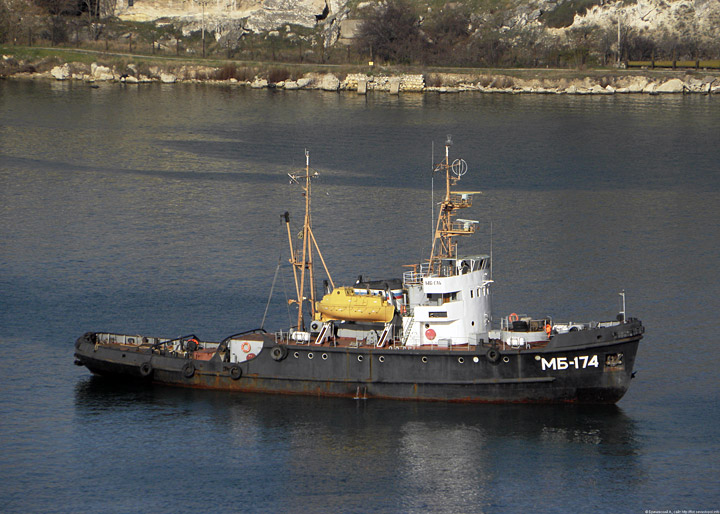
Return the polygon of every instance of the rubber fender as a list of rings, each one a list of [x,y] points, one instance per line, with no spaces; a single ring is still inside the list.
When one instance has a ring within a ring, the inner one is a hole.
[[[182,369],[182,373],[185,378],[191,378],[195,373],[195,367],[193,363],[192,362],[189,362],[185,363]]]
[[[151,376],[153,372],[153,368],[150,362],[148,361],[142,363],[139,369],[140,371],[141,376],[146,377],[147,377]]]
[[[287,355],[287,350],[284,346],[278,345],[274,346],[271,350],[271,356],[274,360],[279,361],[283,360]]]
[[[500,353],[497,349],[493,348],[492,348],[487,351],[486,356],[489,361],[493,363],[495,363],[499,361],[500,357]]]

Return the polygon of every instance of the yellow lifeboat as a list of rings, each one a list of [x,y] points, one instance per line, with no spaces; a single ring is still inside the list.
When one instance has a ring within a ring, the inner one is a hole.
[[[335,288],[331,293],[325,295],[321,301],[317,303],[316,310],[321,314],[320,321],[340,320],[353,321],[382,322],[386,323],[392,320],[396,308],[388,302],[386,298],[376,295],[356,294],[351,287]]]

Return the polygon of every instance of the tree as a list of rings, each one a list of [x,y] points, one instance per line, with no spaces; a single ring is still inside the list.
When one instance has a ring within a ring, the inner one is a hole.
[[[653,59],[656,53],[656,43],[650,38],[634,29],[629,29],[624,40],[624,51],[628,60],[648,60]]]
[[[36,29],[41,19],[42,11],[34,4],[25,0],[0,0],[0,42],[9,42],[14,43],[20,40],[27,40],[27,44],[32,44],[32,34]]]
[[[423,28],[429,39],[428,46],[429,60],[434,64],[463,64],[465,57],[468,38],[470,34],[470,17],[465,11],[455,8],[444,8],[424,23]],[[460,46],[462,51],[457,51]]]
[[[102,27],[98,21],[100,17],[101,7],[102,4],[100,0],[80,0],[80,9],[82,13],[82,19],[83,23],[87,28],[90,38],[95,41],[99,39]]]
[[[77,15],[77,3],[73,0],[36,0],[37,5],[47,13],[49,18],[49,27],[50,37],[52,46],[68,40],[68,26],[66,18],[70,15]]]
[[[590,53],[591,36],[593,32],[594,28],[589,26],[582,26],[569,29],[566,34],[568,48],[574,67],[580,69],[584,68]]]
[[[475,54],[478,64],[494,67],[500,65],[504,58],[509,46],[503,38],[498,30],[488,29],[476,33],[471,44],[471,51]]]
[[[422,57],[426,44],[419,27],[419,18],[411,5],[405,0],[389,0],[386,6],[373,10],[366,18],[359,29],[358,45],[360,51],[371,49],[371,53],[377,58],[386,61],[398,63],[407,63],[416,61]]]

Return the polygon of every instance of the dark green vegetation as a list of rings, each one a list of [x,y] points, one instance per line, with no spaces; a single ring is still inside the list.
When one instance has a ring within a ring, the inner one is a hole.
[[[126,22],[112,16],[110,0],[0,0],[0,44],[86,49],[103,52],[192,59],[204,57],[208,60],[230,59],[248,62],[283,63],[275,75],[290,74],[284,66],[337,64],[358,66],[371,60],[381,65],[464,67],[540,67],[579,68],[606,67],[618,61],[696,61],[720,58],[720,47],[714,39],[693,36],[683,37],[668,31],[642,31],[621,27],[620,56],[618,52],[618,33],[615,27],[586,26],[570,29],[575,16],[598,4],[601,0],[567,0],[544,12],[521,0],[472,0],[449,3],[437,0],[392,0],[358,9],[358,2],[349,3],[353,18],[361,20],[353,40],[336,43],[328,37],[330,25],[321,23],[311,28],[293,25],[269,32],[229,31],[219,39],[207,34],[203,43],[200,30],[188,30],[183,21],[162,19],[162,23]],[[620,0],[631,5],[634,0]]]
[[[600,4],[602,0],[571,0],[564,3],[558,4],[556,8],[550,11],[544,12],[541,16],[542,21],[549,27],[554,28],[559,28],[571,26],[576,14],[584,14],[589,7]]]
[[[409,0],[389,0],[385,7],[367,12],[357,43],[358,48],[367,48],[375,57],[387,62],[480,67],[569,67],[580,68],[609,65],[617,61],[668,59],[694,61],[720,58],[720,46],[714,38],[702,38],[693,27],[687,26],[687,38],[665,29],[654,32],[621,26],[619,36],[616,24],[603,27],[592,25],[570,27],[577,14],[583,15],[590,7],[600,4],[601,0],[572,0],[561,2],[551,11],[532,10],[521,2],[510,0],[478,0],[467,3],[448,3],[437,8],[421,9]],[[518,19],[536,19],[539,23],[517,23]],[[548,29],[567,28],[561,34]],[[624,4],[632,4],[634,0],[625,0]],[[618,36],[621,42],[618,56]]]

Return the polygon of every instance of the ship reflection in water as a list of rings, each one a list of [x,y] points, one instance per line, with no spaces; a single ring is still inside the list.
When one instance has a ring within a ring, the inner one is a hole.
[[[190,390],[168,387],[111,383],[92,376],[78,384],[75,397],[77,422],[85,426],[98,419],[106,429],[88,431],[88,439],[102,439],[110,427],[124,426],[134,439],[163,441],[155,448],[148,446],[148,453],[136,452],[129,468],[143,464],[152,466],[153,457],[176,447],[180,453],[205,454],[201,461],[192,463],[193,474],[220,473],[231,487],[254,491],[253,496],[263,498],[256,506],[259,511],[294,511],[301,507],[308,512],[361,512],[365,501],[379,507],[377,511],[443,511],[484,511],[503,506],[531,509],[540,496],[555,503],[553,489],[561,490],[568,479],[580,481],[587,474],[591,504],[602,501],[603,491],[630,477],[644,474],[638,469],[635,422],[617,406],[511,405],[475,405],[339,399]],[[597,476],[607,476],[607,483],[597,483]],[[519,487],[534,494],[517,495]],[[90,472],[90,480],[103,480]],[[257,492],[267,487],[267,495]],[[577,499],[567,500],[570,507]]]

